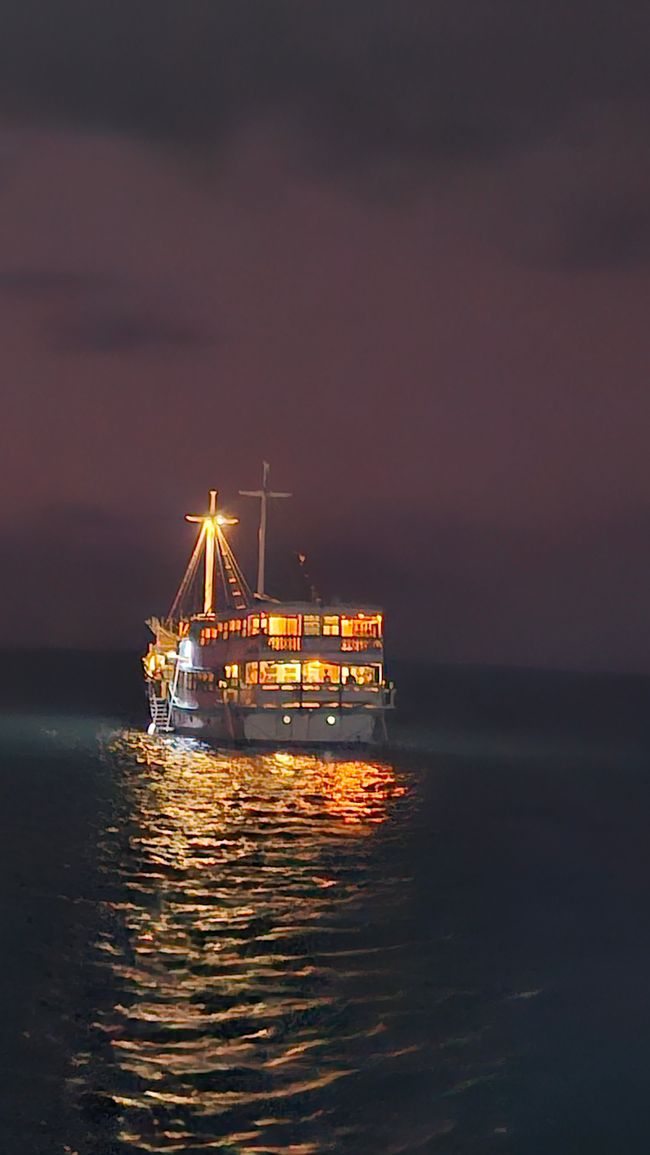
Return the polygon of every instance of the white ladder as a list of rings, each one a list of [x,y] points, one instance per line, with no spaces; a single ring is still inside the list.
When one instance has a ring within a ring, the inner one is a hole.
[[[171,707],[171,702],[169,697],[161,698],[151,694],[149,700],[152,723],[151,722],[150,733],[168,732],[172,732],[173,728],[170,721]]]

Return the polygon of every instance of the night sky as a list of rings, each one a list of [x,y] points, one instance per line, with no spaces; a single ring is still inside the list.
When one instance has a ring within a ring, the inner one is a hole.
[[[211,485],[243,520],[230,541],[250,561],[256,512],[235,495],[258,484],[262,457],[271,461],[273,484],[297,495],[272,513],[277,593],[294,593],[290,554],[303,550],[322,593],[384,602],[391,622],[390,650],[398,656],[563,667],[650,670],[650,9],[641,2],[481,0],[258,0],[13,0],[4,8],[0,56],[0,341],[3,397],[0,458],[3,631],[5,644],[140,647],[144,616],[167,610],[193,539],[182,515],[201,506]]]

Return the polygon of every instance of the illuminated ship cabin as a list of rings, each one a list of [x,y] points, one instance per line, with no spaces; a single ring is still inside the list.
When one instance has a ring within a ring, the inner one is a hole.
[[[261,498],[260,550],[257,591],[252,595],[224,535],[223,525],[233,523],[216,512],[216,493],[211,493],[210,512],[200,520],[199,538],[170,615],[164,623],[155,618],[149,623],[157,638],[144,659],[152,716],[151,730],[175,730],[235,742],[266,742],[284,745],[369,743],[386,740],[385,711],[393,705],[394,690],[384,677],[383,612],[371,606],[274,601],[264,594],[264,557],[267,497],[277,496],[268,491],[268,470],[265,466],[262,490],[249,495]],[[179,612],[203,558],[203,608],[192,615]],[[218,590],[229,607],[215,610],[214,605]]]

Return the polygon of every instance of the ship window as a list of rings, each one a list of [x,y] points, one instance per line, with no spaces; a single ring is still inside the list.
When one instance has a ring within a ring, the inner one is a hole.
[[[259,676],[258,662],[247,662],[245,669],[245,680],[247,684],[252,685],[258,684]]]
[[[366,686],[379,684],[381,677],[381,667],[378,665],[356,665],[358,666],[343,667],[343,675],[345,680],[347,670],[347,684],[350,685]]]
[[[324,636],[338,636],[340,632],[339,617],[336,615],[326,615],[323,617],[322,632]]]
[[[300,620],[298,616],[281,616],[271,615],[268,620],[268,634],[271,636],[297,636],[300,632]]]
[[[303,634],[306,636],[319,636],[321,632],[321,621],[319,615],[310,614],[303,617]]]
[[[225,667],[225,676],[227,680],[233,681],[237,681],[239,677],[239,667],[236,663],[234,664],[227,664]]]
[[[382,618],[380,614],[367,616],[360,614],[355,617],[349,617],[343,616],[341,619],[341,634],[344,638],[348,637],[371,638],[377,638],[381,636],[381,626]]]
[[[255,615],[248,618],[248,636],[252,637],[260,633],[260,619],[259,615]]]
[[[268,685],[272,685],[288,683],[300,683],[300,663],[296,662],[259,662],[259,679],[261,684]]]
[[[303,663],[303,680],[304,684],[318,685],[332,683],[338,683],[340,679],[340,668],[337,664],[315,660]]]

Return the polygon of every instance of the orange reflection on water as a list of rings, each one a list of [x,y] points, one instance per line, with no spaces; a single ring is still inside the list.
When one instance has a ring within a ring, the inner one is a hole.
[[[296,790],[307,790],[310,794],[321,797],[328,813],[340,817],[345,824],[352,826],[374,825],[385,821],[387,814],[386,804],[390,799],[402,796],[406,789],[398,784],[393,770],[389,765],[367,761],[329,759],[306,754],[297,755],[291,753],[279,752],[271,756],[275,772],[281,772],[292,780]]]
[[[125,901],[114,904],[121,928],[98,944],[121,995],[104,1026],[115,1059],[113,1095],[124,1111],[119,1137],[127,1149],[158,1151],[221,1147],[238,1151],[321,1151],[319,1123],[311,1107],[303,1117],[294,1113],[354,1070],[356,1047],[367,1047],[380,1018],[360,1028],[345,999],[339,1007],[338,975],[363,965],[371,975],[375,948],[358,940],[357,902],[375,882],[385,884],[381,865],[362,848],[390,813],[391,803],[406,792],[392,768],[378,761],[328,758],[306,753],[255,753],[215,751],[194,741],[125,732],[110,742],[106,755],[121,770],[130,809],[117,853]],[[338,1050],[327,1023],[336,1015]]]
[[[136,732],[126,732],[114,747],[115,753],[130,755],[139,763],[171,776],[175,784],[181,778],[187,791],[188,819],[196,810],[196,803],[210,803],[225,814],[237,810],[239,789],[249,790],[256,783],[267,797],[274,792],[290,806],[305,804],[312,813],[319,798],[328,814],[339,817],[346,826],[359,827],[376,825],[386,820],[388,802],[404,794],[404,787],[398,783],[394,770],[386,763],[356,759],[342,759],[301,752],[246,753],[217,751],[188,739],[153,737]],[[160,792],[163,803],[164,787]],[[175,806],[178,799],[174,790]]]

